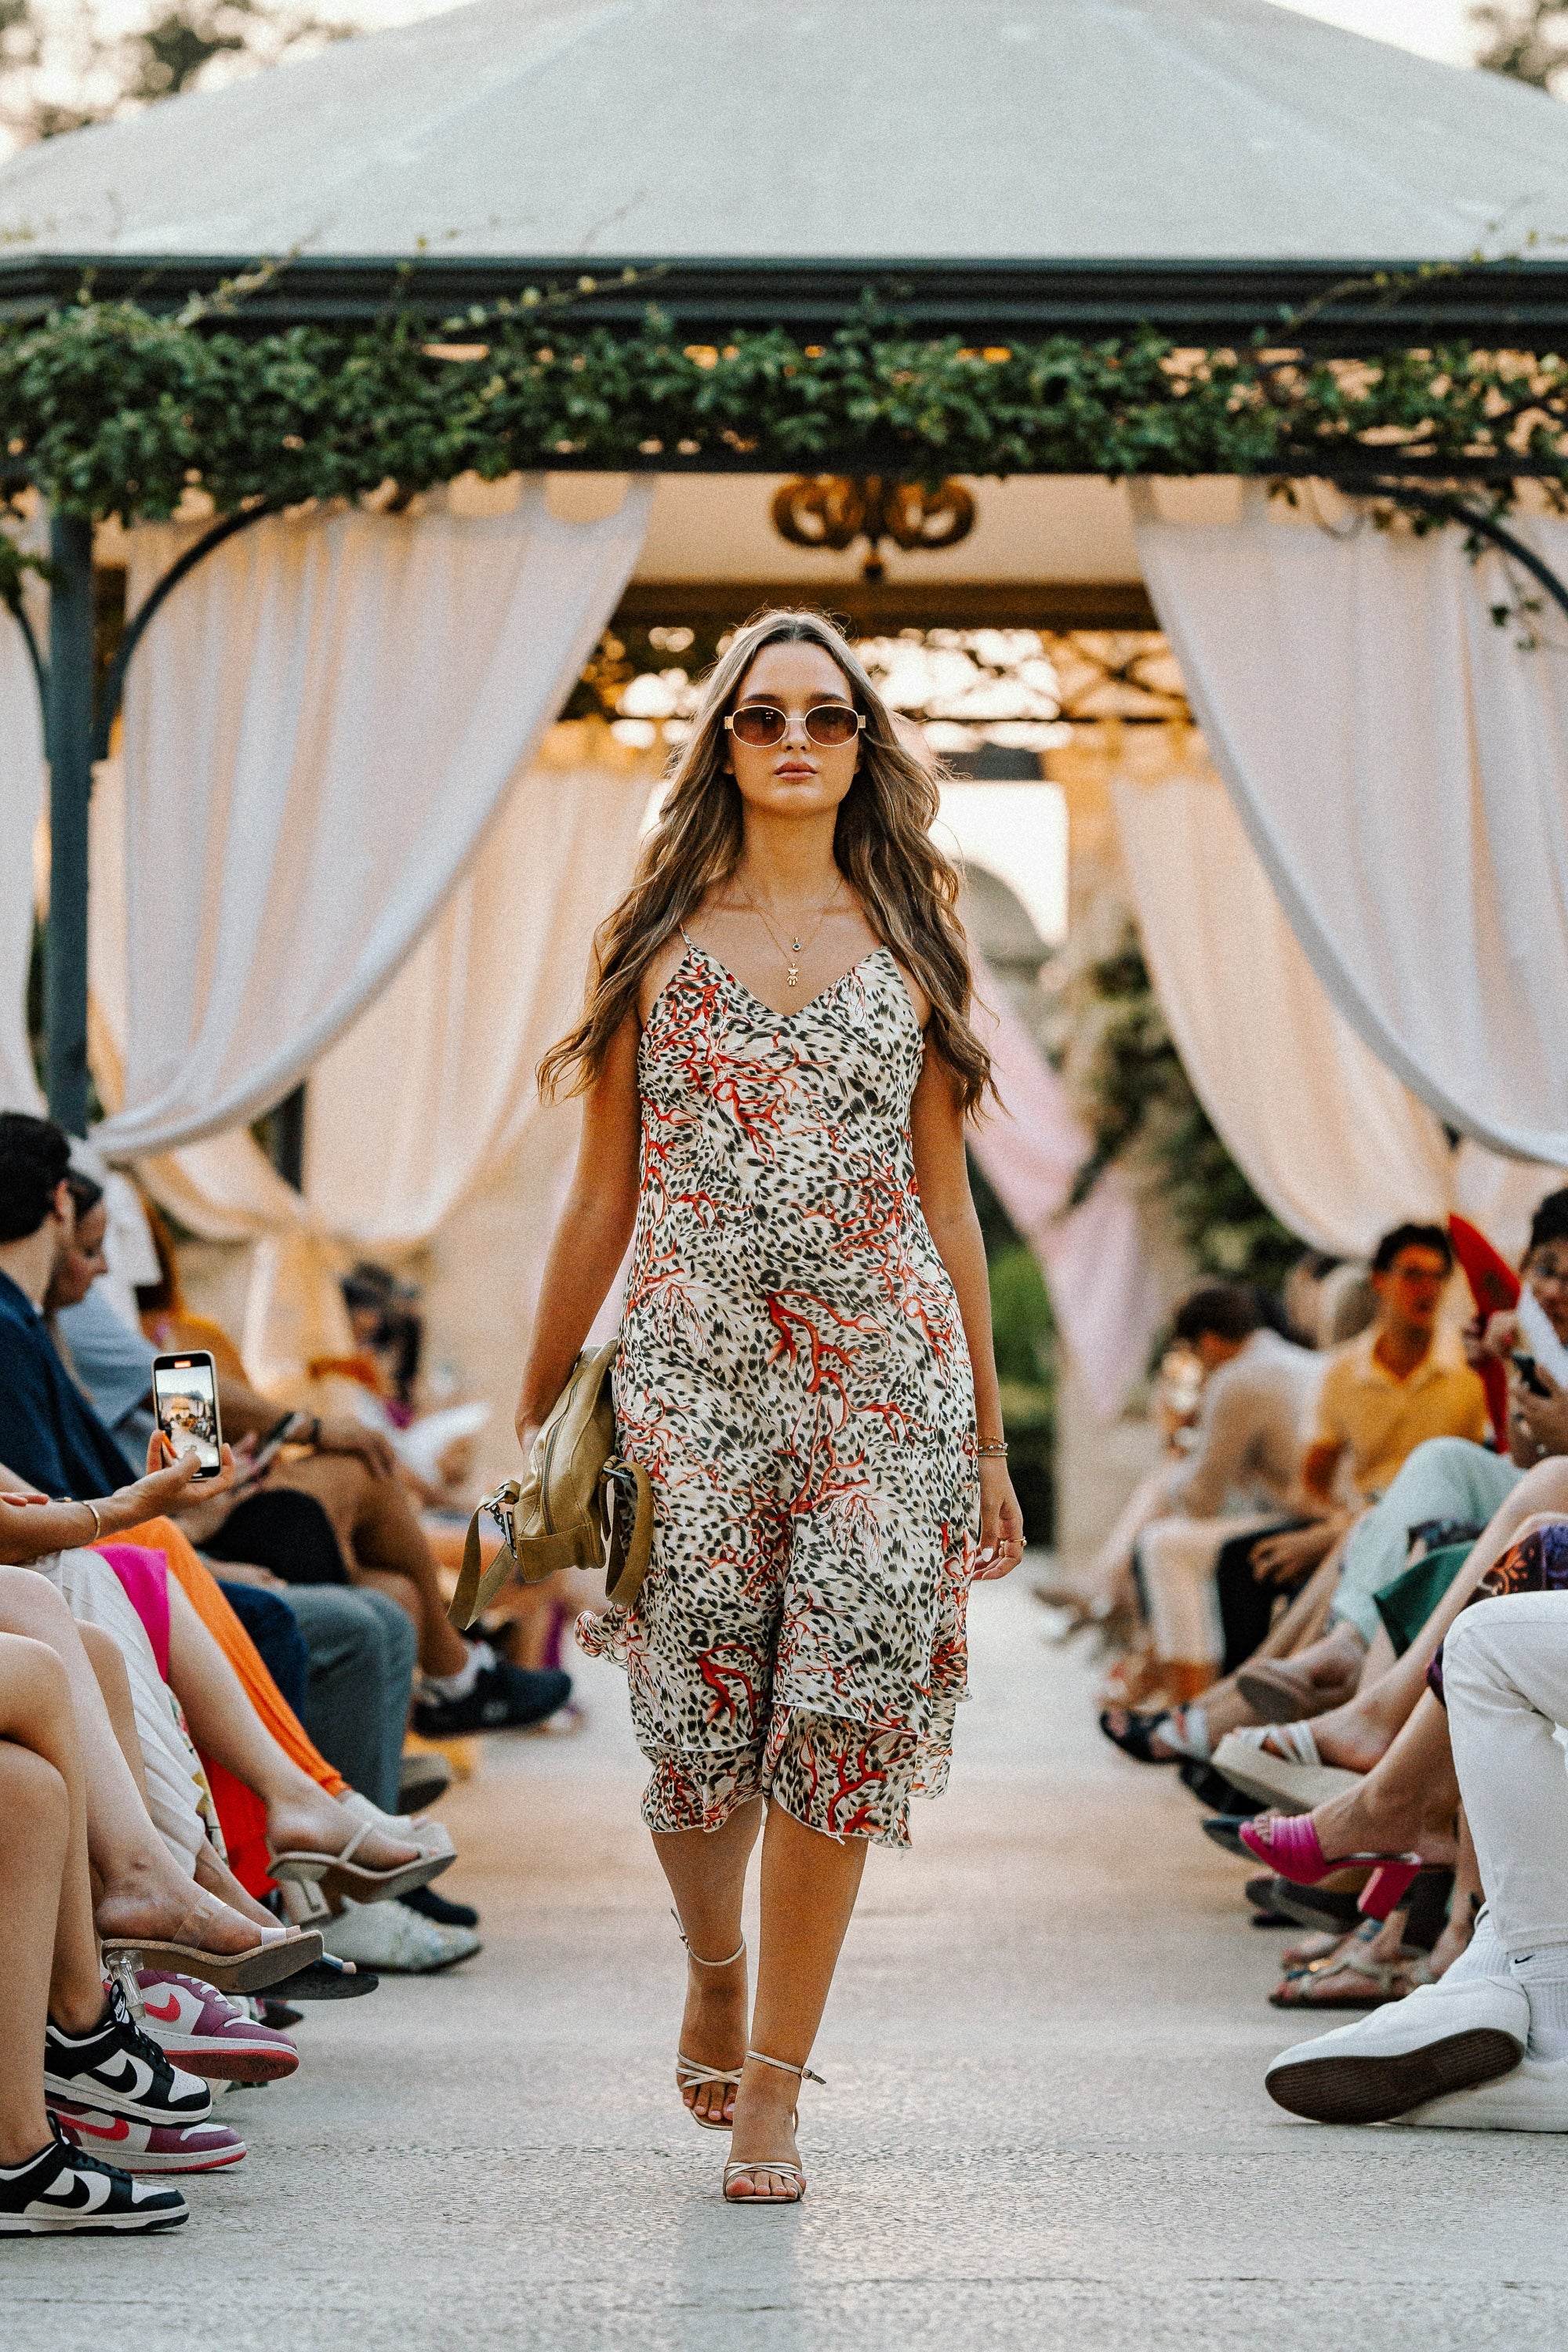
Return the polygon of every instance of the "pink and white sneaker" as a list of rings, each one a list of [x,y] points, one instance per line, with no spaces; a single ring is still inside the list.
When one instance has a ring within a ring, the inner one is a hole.
[[[166,1971],[142,1970],[137,1976],[142,2030],[182,2069],[197,2076],[252,2084],[274,2082],[293,2074],[299,2063],[297,2048],[286,2034],[253,2021],[241,2006],[195,1978]]]
[[[216,2123],[177,2126],[150,2125],[52,2100],[48,2103],[63,2137],[73,2147],[132,2174],[207,2171],[230,2166],[246,2158],[247,2146],[235,2131]]]

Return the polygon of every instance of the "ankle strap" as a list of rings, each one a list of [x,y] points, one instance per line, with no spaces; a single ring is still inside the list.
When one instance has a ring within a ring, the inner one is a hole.
[[[825,2079],[805,2065],[798,2065],[778,2060],[750,2047],[746,2053],[747,2058],[795,2075],[803,2080],[809,2080],[826,2088]]]
[[[723,1959],[705,1959],[693,1952],[678,1914],[671,1910],[671,1916],[675,1919],[679,1938],[686,1949],[689,1959],[700,1966],[706,1968],[721,1968],[731,1966],[745,1953],[747,1948],[743,1936],[737,1950]]]

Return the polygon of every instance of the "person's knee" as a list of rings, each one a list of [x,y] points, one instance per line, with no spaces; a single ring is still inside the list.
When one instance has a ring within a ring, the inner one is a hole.
[[[419,1589],[413,1580],[395,1570],[379,1569],[374,1571],[375,1584],[361,1583],[355,1588],[361,1595],[374,1601],[404,1620],[416,1642],[424,1622],[424,1607]]]
[[[36,1569],[0,1567],[0,1628],[42,1639],[57,1634],[72,1622],[63,1598],[51,1582]]]
[[[77,1631],[100,1688],[108,1682],[117,1688],[121,1685],[129,1692],[129,1675],[123,1654],[112,1636],[102,1628],[92,1624],[78,1624]]]
[[[1472,1441],[1447,1434],[1426,1440],[1412,1450],[1390,1486],[1403,1480],[1407,1486],[1427,1475],[1467,1480],[1476,1455],[1486,1451]]]
[[[1558,1596],[1520,1594],[1496,1597],[1474,1602],[1461,1612],[1447,1631],[1443,1643],[1443,1687],[1448,1702],[1462,1701],[1467,1694],[1522,1695],[1521,1680],[1560,1625],[1568,1633],[1568,1612],[1557,1611],[1544,1622],[1541,1602]]]
[[[61,1659],[47,1643],[25,1633],[0,1634],[0,1715],[13,1736],[28,1737],[30,1726],[36,1735],[69,1718],[71,1703],[68,1681]]]
[[[1568,1457],[1555,1456],[1540,1463],[1525,1472],[1509,1499],[1514,1510],[1522,1516],[1539,1512],[1560,1516],[1568,1513]]]
[[[355,1598],[369,1607],[374,1619],[381,1644],[384,1673],[388,1681],[412,1683],[418,1656],[417,1593],[410,1584],[407,1604],[381,1588],[359,1588]]]
[[[69,1833],[69,1796],[63,1776],[47,1759],[14,1738],[0,1736],[0,1844],[23,1845],[29,1851],[62,1854]]]

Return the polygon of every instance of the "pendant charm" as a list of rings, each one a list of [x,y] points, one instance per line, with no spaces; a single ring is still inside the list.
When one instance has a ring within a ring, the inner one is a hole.
[[[798,966],[792,962],[787,968],[786,983],[789,989],[793,990],[796,988],[798,981]]]

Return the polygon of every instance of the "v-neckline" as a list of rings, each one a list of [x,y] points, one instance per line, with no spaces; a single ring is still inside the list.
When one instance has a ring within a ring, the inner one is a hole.
[[[818,992],[797,1006],[782,1011],[767,1003],[715,955],[683,932],[689,952],[699,957],[773,1021],[792,1022],[834,993],[879,956],[889,955],[890,951],[880,942]],[[899,983],[903,987],[901,973]]]

